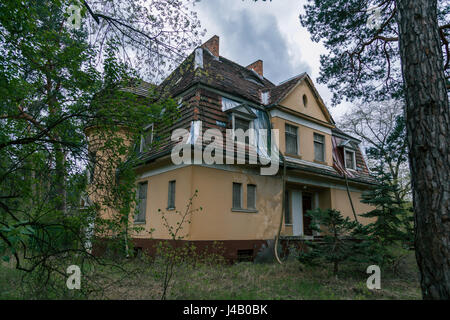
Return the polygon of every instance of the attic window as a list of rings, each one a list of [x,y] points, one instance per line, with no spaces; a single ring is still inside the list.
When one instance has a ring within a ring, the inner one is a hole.
[[[144,129],[145,133],[141,136],[140,147],[139,149],[141,153],[142,152],[145,151],[149,149],[153,141],[153,124],[151,124]]]
[[[351,169],[356,170],[356,160],[355,151],[347,149],[344,149],[345,161],[345,167]]]
[[[242,129],[244,132],[244,133],[248,131],[251,127],[251,121],[243,118],[238,117],[234,117],[234,130]],[[249,144],[249,136],[247,135],[245,135],[245,143],[248,144]]]
[[[261,92],[261,103],[265,105],[269,103],[269,91],[264,91],[266,92]]]
[[[304,94],[302,98],[303,100],[303,104],[306,109],[308,102],[308,100],[306,94]]]
[[[203,49],[201,48],[197,48],[195,51],[195,65],[194,70],[196,70],[198,68],[203,68]]]

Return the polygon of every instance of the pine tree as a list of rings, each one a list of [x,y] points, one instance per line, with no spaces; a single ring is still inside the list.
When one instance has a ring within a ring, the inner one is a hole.
[[[368,231],[372,239],[378,246],[380,250],[381,264],[392,262],[396,259],[394,251],[400,245],[411,240],[412,235],[411,230],[411,217],[410,210],[408,210],[406,202],[397,197],[398,191],[398,186],[389,173],[383,172],[382,164],[374,170],[378,177],[378,183],[376,187],[362,194],[362,202],[372,205],[375,209],[360,216],[375,220],[367,225]]]
[[[306,251],[300,253],[299,258],[300,262],[311,265],[316,265],[320,262],[331,263],[333,266],[333,274],[336,276],[339,270],[339,265],[347,261],[358,261],[367,260],[366,249],[370,247],[370,240],[367,236],[367,228],[356,221],[352,220],[348,217],[344,218],[339,211],[332,209],[323,210],[319,209],[311,210],[306,214],[312,218],[311,225],[312,230],[323,233],[323,235],[320,240],[307,242],[308,247]]]

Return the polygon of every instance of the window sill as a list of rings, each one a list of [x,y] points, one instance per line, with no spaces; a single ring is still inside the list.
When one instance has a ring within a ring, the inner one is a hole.
[[[147,223],[144,221],[134,221],[134,224],[137,225],[143,225]]]
[[[174,211],[177,209],[174,207],[172,208],[166,208],[167,211]]]
[[[286,153],[285,156],[291,157],[293,158],[302,159],[302,156],[298,154],[294,154]]]
[[[237,212],[252,213],[258,213],[258,210],[256,209],[250,209],[236,208],[232,208],[231,211],[233,212]]]
[[[324,165],[328,165],[328,163],[323,161],[315,160],[314,161],[314,162],[320,164]]]

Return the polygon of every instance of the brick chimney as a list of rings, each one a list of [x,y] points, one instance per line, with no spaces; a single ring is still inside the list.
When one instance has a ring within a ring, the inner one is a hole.
[[[253,70],[261,76],[263,76],[263,62],[262,60],[258,60],[253,63],[247,66],[246,68],[250,70]]]
[[[219,56],[219,37],[216,35],[214,35],[214,36],[204,43],[201,47],[204,48],[208,49],[212,54],[218,58]]]

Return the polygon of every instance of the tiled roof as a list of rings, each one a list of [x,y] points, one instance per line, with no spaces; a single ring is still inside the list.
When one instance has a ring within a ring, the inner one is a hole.
[[[262,106],[260,93],[269,91],[269,100],[266,106],[277,104],[301,81],[305,79],[310,80],[306,73],[301,74],[277,85],[253,71],[221,56],[216,57],[207,49],[201,48],[202,54],[202,62],[200,66],[196,60],[196,51],[189,55],[183,63],[166,79],[158,86],[158,90],[168,96],[175,97],[197,84],[202,84],[207,86],[254,103]],[[209,90],[203,90],[192,92],[182,98],[185,104],[181,109],[182,117],[175,122],[173,127],[182,127],[189,130],[191,121],[201,120],[203,124],[202,131],[213,127],[222,131],[231,127],[228,116],[222,111],[220,94],[214,93]],[[323,168],[304,163],[298,163],[294,161],[288,161],[289,165],[301,170],[342,177],[343,172],[339,163],[343,163],[342,149],[333,143],[333,167]],[[357,170],[347,174],[350,180],[373,183],[364,160],[359,149],[356,154]],[[153,158],[174,144],[168,140],[159,147],[152,150],[143,156],[143,160]],[[353,138],[337,128],[332,130],[332,133],[341,136]],[[164,131],[170,130],[170,128],[165,128]],[[337,140],[343,139],[337,136]]]
[[[282,98],[291,90],[293,89],[298,82],[302,79],[306,77],[306,73],[303,73],[299,75],[286,81],[271,89],[270,92],[270,103],[274,104],[279,103]]]
[[[159,86],[160,90],[164,90],[172,96],[175,96],[186,90],[194,84],[201,83],[222,91],[232,94],[258,104],[261,104],[260,91],[264,91],[276,87],[273,83],[267,79],[258,75],[257,73],[223,57],[218,58],[212,55],[207,49],[203,49],[203,67],[195,68],[195,51]]]

